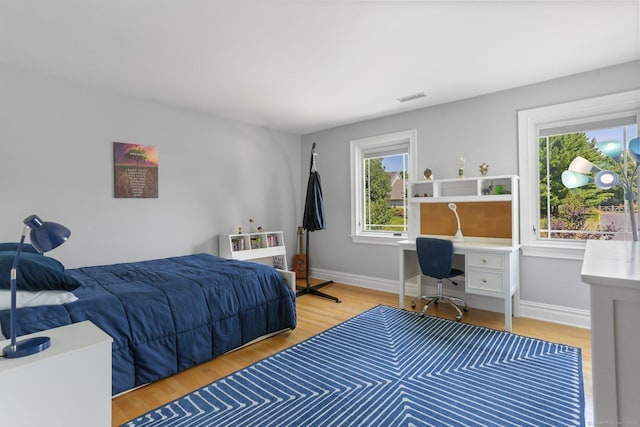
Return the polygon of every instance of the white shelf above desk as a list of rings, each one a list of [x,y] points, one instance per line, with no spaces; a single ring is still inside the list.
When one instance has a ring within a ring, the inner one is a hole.
[[[410,241],[422,234],[449,235],[455,233],[456,216],[446,207],[450,203],[457,203],[464,237],[497,238],[508,238],[518,246],[519,226],[519,178],[515,175],[503,175],[427,181],[412,181],[408,183],[409,202],[408,223],[408,233]],[[501,215],[501,220],[497,221],[498,229],[494,228],[497,223],[478,223],[478,218],[486,218],[497,214]]]

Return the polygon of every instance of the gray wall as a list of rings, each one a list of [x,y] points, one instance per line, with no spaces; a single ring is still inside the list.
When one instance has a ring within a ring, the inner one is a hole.
[[[345,275],[372,277],[390,280],[398,280],[398,256],[396,247],[352,243],[350,236],[350,181],[349,144],[351,140],[415,128],[418,132],[418,168],[431,167],[436,178],[454,178],[457,174],[458,158],[462,155],[466,160],[466,175],[479,176],[478,167],[483,161],[490,165],[490,175],[518,174],[517,112],[521,110],[633,89],[640,87],[640,60],[617,66],[510,90],[331,129],[303,136],[303,163],[313,141],[317,143],[319,173],[322,177],[328,229],[314,233],[310,251],[314,255],[311,265],[315,268]],[[581,262],[577,261],[521,257],[521,298],[526,301],[587,310],[589,306],[588,287],[580,282]]]
[[[218,253],[218,233],[230,231],[242,223],[247,231],[250,217],[266,228],[285,232],[289,252],[292,256],[296,247],[296,219],[300,217],[301,194],[300,137],[192,111],[174,108],[89,87],[0,64],[0,241],[17,241],[22,229],[22,220],[31,213],[39,214],[43,219],[62,223],[72,230],[71,240],[51,253],[68,267],[131,261],[200,252]],[[158,146],[159,152],[159,199],[113,199],[113,145],[114,141]]]
[[[300,137],[189,110],[179,109],[77,84],[0,64],[0,241],[16,241],[21,231],[21,220],[32,212],[72,228],[71,241],[50,253],[70,267],[147,259],[204,251],[217,254],[217,235],[255,218],[257,225],[285,231],[290,258],[296,251],[296,227],[301,219],[311,143],[318,142],[318,167],[323,179],[328,229],[312,234],[310,261],[315,269],[342,273],[344,277],[398,280],[397,248],[354,243],[350,241],[349,140],[414,128],[418,129],[418,166],[432,168],[437,179],[455,177],[459,155],[466,157],[468,174],[476,173],[478,164],[488,162],[491,174],[517,174],[517,110],[622,91],[640,87],[640,61],[538,84],[314,133]],[[521,262],[522,300],[588,310],[588,290],[579,280],[580,262],[526,257]],[[159,146],[159,199],[113,199],[112,145],[115,141]]]

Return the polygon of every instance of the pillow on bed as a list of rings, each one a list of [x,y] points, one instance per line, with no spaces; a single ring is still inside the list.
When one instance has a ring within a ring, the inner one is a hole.
[[[9,242],[5,243],[0,243],[0,252],[11,251],[15,253],[17,250],[19,243],[15,242]],[[22,249],[22,253],[27,253],[42,254],[36,250],[31,244],[24,243]]]
[[[28,253],[22,253],[19,262],[17,270],[17,289],[27,291],[58,290],[65,290],[70,291],[75,289],[81,285],[70,276],[64,273],[64,266],[56,259],[38,254]],[[0,252],[0,289],[10,289],[10,272],[13,262],[15,256],[15,252],[6,252]]]
[[[41,291],[37,292],[21,291],[16,291],[16,304],[17,308],[42,306],[43,305],[60,305],[78,300],[76,296],[70,292],[66,291]],[[10,309],[11,305],[11,292],[8,290],[0,290],[0,310]]]

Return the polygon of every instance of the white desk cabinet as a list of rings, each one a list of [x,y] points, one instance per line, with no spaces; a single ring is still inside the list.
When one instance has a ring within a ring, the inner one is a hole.
[[[0,424],[13,427],[54,426],[72,427],[97,426],[111,426],[111,370],[112,338],[89,321],[86,321],[21,337],[47,336],[51,338],[51,347],[37,354],[15,359],[0,358]],[[0,349],[10,344],[9,340],[0,342]]]
[[[618,425],[636,425],[640,420],[640,335],[638,331],[640,324],[640,242],[602,241],[587,241],[581,274],[582,280],[590,285],[593,389],[595,424]]]
[[[467,241],[454,243],[454,252],[465,256],[465,293],[481,295],[503,299],[504,305],[505,331],[511,331],[512,325],[512,315],[519,316],[519,253],[518,248],[509,245]],[[399,271],[399,308],[404,308],[405,288],[405,282],[412,277],[418,277],[418,286],[421,287],[420,272],[416,252],[416,245],[415,240],[397,242],[400,248]]]

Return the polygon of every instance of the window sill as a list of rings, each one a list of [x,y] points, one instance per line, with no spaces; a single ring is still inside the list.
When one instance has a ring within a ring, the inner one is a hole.
[[[408,236],[404,234],[400,236],[396,236],[385,234],[375,234],[373,234],[361,235],[350,234],[353,243],[373,244],[384,245],[396,245],[398,241],[407,240]]]
[[[527,245],[523,244],[521,247],[522,256],[539,257],[561,259],[578,260],[583,261],[586,242],[580,242],[578,243],[565,243],[543,244]]]

